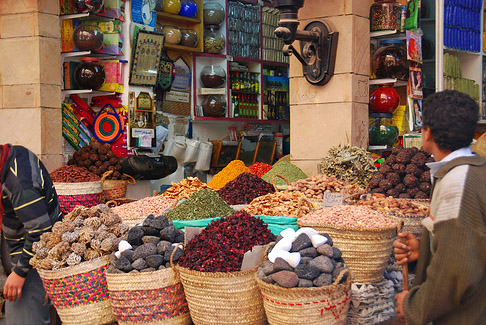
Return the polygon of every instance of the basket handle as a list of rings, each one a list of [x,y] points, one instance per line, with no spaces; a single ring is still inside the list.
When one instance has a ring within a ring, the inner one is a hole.
[[[109,207],[112,208],[110,207],[114,207],[118,206],[117,202],[114,200],[109,200],[111,201],[107,201],[105,204]],[[110,206],[111,205],[113,206]]]
[[[136,180],[130,175],[124,173],[123,176],[126,176],[128,178],[127,183],[131,185],[135,185],[136,184]]]
[[[310,210],[310,211],[314,211],[315,209],[313,204],[305,197],[301,197],[298,202],[298,206],[297,217],[298,220],[301,216],[302,210],[302,202],[304,202],[309,206]]]
[[[109,170],[107,171],[104,173],[103,173],[102,177],[100,181],[101,181],[101,184],[103,184],[107,177],[110,176],[113,172],[113,170]]]
[[[290,184],[288,180],[283,175],[279,174],[274,174],[272,177],[272,185],[273,185],[276,192],[280,191],[279,190],[276,185],[275,182],[276,177],[278,177],[282,179],[286,182],[287,186],[291,185]]]
[[[334,282],[333,285],[338,285],[342,279],[346,274],[348,275],[345,283],[346,291],[349,291],[351,284],[351,271],[347,268],[342,270]]]
[[[173,257],[179,245],[182,245],[182,248],[184,251],[185,245],[184,243],[178,243],[177,246],[175,246],[170,256],[170,264],[173,271],[176,272],[175,266],[173,262]]]

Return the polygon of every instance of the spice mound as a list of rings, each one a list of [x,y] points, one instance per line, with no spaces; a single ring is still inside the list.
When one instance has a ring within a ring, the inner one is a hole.
[[[239,160],[233,160],[225,167],[218,173],[214,176],[212,180],[208,184],[208,186],[214,189],[219,189],[225,186],[229,182],[236,178],[239,174],[249,172],[249,169],[245,165],[243,161]]]
[[[289,182],[294,182],[300,179],[304,179],[308,177],[300,168],[291,163],[287,161],[280,161],[274,165],[272,169],[265,174],[262,179],[272,184],[272,179],[275,174],[283,175]],[[275,185],[280,186],[287,185],[284,180],[280,178],[275,178]]]
[[[100,177],[96,174],[92,173],[87,169],[83,167],[71,166],[64,166],[57,169],[50,173],[50,176],[53,182],[66,183],[70,183],[91,182],[100,181]]]
[[[384,229],[395,228],[398,226],[397,222],[391,219],[386,217],[381,213],[364,206],[353,206],[340,205],[330,208],[316,210],[299,219],[299,222],[303,225],[327,225],[338,228],[362,230]]]
[[[209,218],[222,217],[230,216],[235,212],[215,191],[208,189],[204,189],[192,194],[189,198],[167,213],[166,215],[169,220],[193,220]]]
[[[122,223],[120,218],[111,212],[107,205],[102,204],[89,208],[78,206],[65,216],[63,221],[59,221],[54,224],[51,232],[47,232],[42,234],[39,241],[33,243],[32,248],[36,255],[30,259],[30,264],[35,268],[47,270],[55,270],[70,266],[76,265],[84,261],[88,261],[109,254],[115,250],[121,237],[128,231],[128,226]]]
[[[174,200],[161,196],[154,196],[152,197],[147,197],[143,199],[128,203],[112,208],[112,211],[122,219],[131,219],[142,218],[151,214],[158,215],[165,213],[166,209],[174,207],[175,202]]]
[[[275,192],[274,187],[256,175],[249,173],[243,173],[220,189],[218,193],[222,199],[226,201],[230,205],[249,204],[254,198]]]
[[[386,198],[377,197],[373,196],[360,201],[356,202],[356,205],[367,206],[372,209],[385,213],[400,214],[414,216],[426,215],[428,212],[428,207],[422,204],[414,202],[410,200],[406,199],[398,199],[390,197]]]
[[[106,272],[113,273],[129,273],[148,272],[170,268],[170,258],[173,251],[176,250],[173,256],[173,261],[176,262],[185,252],[176,244],[184,241],[184,232],[174,227],[170,221],[165,216],[161,215],[158,216],[150,215],[145,218],[141,227],[137,226],[132,228],[118,245],[117,250],[111,257],[109,266]]]
[[[251,165],[248,167],[251,173],[261,177],[265,174],[272,169],[272,166],[266,163],[255,162],[255,163]]]
[[[334,176],[328,176],[319,174],[315,176],[293,182],[287,187],[287,191],[294,192],[302,192],[308,199],[315,200],[322,200],[325,192],[337,193],[341,193],[345,195],[351,195],[364,192],[358,185],[339,179]]]
[[[299,203],[301,198],[305,198],[304,194],[297,192],[288,192],[276,192],[255,198],[244,210],[252,215],[275,216],[281,216],[298,217],[299,204],[301,204],[301,215],[309,214],[310,208],[306,203]]]
[[[165,191],[162,195],[167,198],[180,200],[184,200],[191,196],[194,193],[202,189],[209,188],[208,185],[201,181],[196,177],[189,177],[184,179],[177,183],[170,183],[173,185]]]
[[[243,211],[240,211],[231,216],[212,221],[204,230],[190,241],[186,247],[184,256],[179,258],[179,265],[183,267],[202,272],[231,272],[240,271],[244,254],[254,246],[267,244],[275,240],[275,235],[273,235],[261,219],[254,217]]]

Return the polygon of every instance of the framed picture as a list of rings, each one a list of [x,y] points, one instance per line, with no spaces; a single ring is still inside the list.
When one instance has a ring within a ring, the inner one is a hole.
[[[422,99],[416,99],[408,98],[409,112],[409,116],[410,130],[417,131],[421,129],[423,125],[422,116]]]
[[[134,49],[132,55],[132,61],[130,73],[129,84],[136,86],[146,86],[151,87],[156,86],[159,67],[161,60],[162,52],[165,36],[162,34],[140,30],[139,30],[137,34]]]
[[[409,69],[409,84],[408,88],[409,92],[409,97],[416,99],[424,98],[423,97],[423,93],[422,74],[422,70],[419,64],[415,63],[411,63]]]

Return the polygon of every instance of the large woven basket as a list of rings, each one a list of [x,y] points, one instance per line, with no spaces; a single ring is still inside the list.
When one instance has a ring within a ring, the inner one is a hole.
[[[321,287],[299,288],[284,288],[277,285],[269,284],[256,277],[262,296],[265,310],[269,324],[273,325],[288,324],[288,325],[301,324],[323,324],[332,325],[345,324],[351,298],[351,275],[349,269],[344,269],[332,285]],[[339,284],[341,280],[347,273],[347,277],[345,283]]]
[[[88,207],[96,206],[101,203],[102,184],[99,180],[94,182],[66,183],[54,183],[54,187],[55,187],[62,213],[65,215],[72,211],[77,205]]]
[[[113,313],[115,318],[119,324],[169,324],[180,325],[191,324],[191,320],[187,303],[182,285],[177,275],[171,268],[150,272],[116,274],[106,273],[108,289],[110,295]]]
[[[342,251],[343,258],[354,275],[354,281],[360,283],[373,283],[381,281],[389,259],[392,250],[393,240],[396,236],[397,228],[385,228],[369,230],[370,229],[354,229],[343,227],[336,227],[331,225],[317,224],[307,224],[303,223],[298,220],[297,223],[300,227],[312,227],[320,233],[328,233],[337,247]]]
[[[111,170],[104,173],[101,179],[102,187],[102,199],[101,197],[102,202],[111,201],[109,200],[114,200],[125,197],[127,189],[127,184],[134,185],[137,184],[135,180],[131,175],[122,174],[130,179],[126,180],[107,180],[106,178],[114,172]]]
[[[96,259],[84,262],[78,265],[57,270],[47,270],[37,269],[47,294],[51,300],[63,324],[85,324],[89,325],[100,324],[107,324],[115,321],[112,311],[106,280],[105,273],[109,260],[109,256],[104,256]]]
[[[249,270],[238,272],[204,272],[194,271],[177,265],[175,268],[179,273],[181,281],[183,285],[192,320],[196,325],[203,324],[249,324],[253,325],[262,324],[266,324],[266,319],[261,294],[255,278],[258,266]]]

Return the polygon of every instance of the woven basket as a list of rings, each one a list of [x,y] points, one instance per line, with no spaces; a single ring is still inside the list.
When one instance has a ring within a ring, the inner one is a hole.
[[[37,269],[42,281],[47,294],[51,300],[63,324],[85,324],[89,325],[98,324],[106,324],[116,321],[112,313],[110,300],[106,281],[105,272],[108,265],[109,256],[104,256],[99,258],[84,262],[78,265],[57,270],[47,270]]]
[[[108,289],[110,295],[112,308],[114,316],[119,324],[169,324],[180,325],[191,324],[191,320],[189,312],[188,306],[180,280],[171,268],[151,272],[116,274],[106,273]]]
[[[389,259],[392,249],[393,240],[396,236],[397,228],[385,228],[369,230],[370,229],[352,229],[344,227],[335,227],[331,225],[317,224],[307,224],[297,221],[298,227],[312,227],[320,233],[328,233],[332,239],[335,246],[341,250],[344,259],[354,276],[354,281],[360,283],[373,283],[381,281]]]
[[[287,178],[280,174],[274,174],[272,177],[272,184],[275,190],[275,192],[277,192],[281,190],[286,190],[287,188],[290,184]],[[277,177],[278,177],[285,181],[286,185],[276,185],[275,181]]]
[[[65,215],[71,211],[78,205],[89,207],[95,206],[101,203],[102,184],[99,180],[94,182],[68,183],[54,183],[54,187],[55,187],[62,213]]]
[[[175,268],[179,274],[181,281],[183,285],[192,320],[196,325],[203,324],[266,324],[266,319],[261,294],[255,278],[258,267],[249,270],[238,272],[204,272],[194,271],[177,265]]]
[[[114,172],[111,170],[104,173],[101,179],[102,187],[102,202],[113,200],[125,197],[127,189],[127,184],[134,185],[136,184],[135,179],[131,176],[126,174],[122,174],[130,179],[126,180],[107,180],[106,178]]]
[[[257,282],[260,288],[263,300],[265,310],[269,324],[274,325],[286,324],[290,325],[297,324],[326,324],[330,325],[345,324],[351,298],[351,275],[349,269],[344,269],[332,285],[321,287],[299,288],[284,288],[277,285],[269,284],[257,278]],[[348,275],[345,283],[339,284],[344,275]]]

